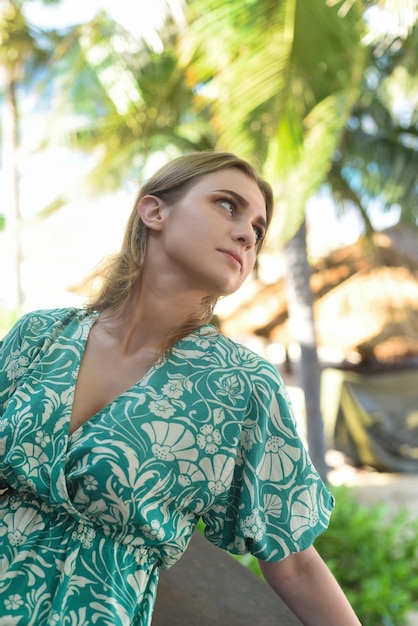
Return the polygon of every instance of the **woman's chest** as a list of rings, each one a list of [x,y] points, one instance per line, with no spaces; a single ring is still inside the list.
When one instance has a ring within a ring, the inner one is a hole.
[[[92,332],[86,346],[77,375],[72,406],[69,432],[72,433],[88,420],[113,402],[140,381],[153,365],[157,358],[156,353],[149,350],[136,351],[135,355],[123,355],[111,344],[102,341]]]

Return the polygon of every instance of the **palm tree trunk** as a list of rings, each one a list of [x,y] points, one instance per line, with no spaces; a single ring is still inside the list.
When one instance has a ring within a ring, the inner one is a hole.
[[[7,204],[4,209],[6,216],[6,226],[8,237],[10,260],[10,271],[14,274],[8,294],[8,307],[12,310],[20,310],[23,303],[23,293],[21,273],[22,256],[21,238],[20,234],[21,224],[18,157],[19,146],[18,113],[15,82],[10,78],[5,86],[3,129],[3,153],[4,175],[4,186],[2,198]]]
[[[320,398],[321,373],[317,350],[317,346],[313,308],[313,299],[310,284],[310,268],[307,258],[306,231],[306,221],[302,225],[293,237],[286,244],[284,248],[286,271],[286,287],[290,320],[291,332],[294,339],[300,345],[301,353],[299,368],[300,385],[304,393],[306,417],[307,440],[310,457],[321,477],[326,481],[328,469],[325,458],[326,448]]]

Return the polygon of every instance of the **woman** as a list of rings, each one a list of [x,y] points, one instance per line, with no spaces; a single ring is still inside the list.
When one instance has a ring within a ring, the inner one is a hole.
[[[271,190],[250,165],[230,153],[202,152],[179,157],[161,169],[142,187],[127,227],[120,254],[114,259],[98,295],[85,310],[61,309],[36,312],[23,316],[3,341],[0,385],[1,427],[0,485],[3,490],[0,517],[0,625],[150,625],[160,567],[169,568],[184,552],[199,518],[204,519],[207,539],[232,553],[251,552],[259,558],[265,578],[305,625],[351,626],[359,623],[341,590],[311,543],[327,526],[333,502],[310,461],[297,434],[286,390],[274,367],[250,351],[219,334],[209,323],[217,299],[238,289],[253,268],[271,218],[273,202]]]

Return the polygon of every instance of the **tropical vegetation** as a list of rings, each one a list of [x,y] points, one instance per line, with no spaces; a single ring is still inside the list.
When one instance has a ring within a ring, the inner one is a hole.
[[[294,336],[301,348],[300,378],[305,392],[309,449],[318,470],[326,477],[325,448],[319,399],[319,367],[309,279],[310,270],[305,232],[305,210],[308,199],[327,182],[342,210],[355,205],[363,217],[366,231],[373,229],[371,214],[377,202],[380,208],[398,212],[401,220],[416,226],[416,99],[417,27],[413,1],[401,0],[397,3],[357,0],[282,0],[250,0],[225,3],[219,0],[173,2],[155,30],[155,38],[134,36],[106,11],[99,12],[91,21],[57,31],[36,30],[25,18],[25,8],[31,0],[6,0],[2,4],[0,58],[5,78],[2,91],[4,107],[8,101],[15,120],[9,149],[17,153],[19,99],[17,87],[35,88],[55,103],[51,119],[57,114],[62,124],[52,124],[55,142],[59,135],[71,146],[93,152],[95,165],[90,179],[102,188],[118,186],[124,178],[138,179],[150,155],[157,151],[167,151],[170,155],[211,146],[234,151],[258,163],[275,188],[278,208],[269,246],[283,249],[286,260],[289,306]],[[20,268],[18,168],[10,172],[10,195],[16,207],[6,226],[16,242],[15,267]],[[391,31],[376,33],[369,27],[372,11],[391,19]],[[46,214],[60,207],[67,198],[59,197],[47,209]],[[22,298],[18,270],[16,304],[20,307]],[[3,167],[18,160],[8,156],[3,159]]]
[[[243,0],[193,0],[165,3],[169,9],[146,36],[136,37],[108,11],[99,11],[91,21],[53,30],[36,27],[26,18],[25,9],[32,0],[2,0],[0,7],[0,103],[4,121],[1,132],[3,197],[14,206],[0,222],[16,245],[8,271],[16,271],[16,295],[10,308],[18,310],[22,306],[19,171],[22,102],[29,95],[49,113],[50,123],[37,149],[55,141],[94,155],[88,181],[99,189],[115,189],[129,179],[139,180],[150,157],[157,151],[171,156],[191,150],[213,147],[235,151],[258,164],[275,189],[278,211],[268,246],[285,251],[288,291],[295,338],[301,346],[301,378],[307,406],[309,450],[321,474],[327,475],[319,398],[319,368],[309,280],[310,270],[305,218],[307,202],[323,184],[329,187],[339,211],[358,210],[368,234],[376,228],[375,211],[391,212],[410,229],[417,227],[418,32],[415,0]],[[416,533],[406,536],[403,516],[385,525],[383,511],[366,512],[342,497],[325,540],[317,543],[366,624],[399,624],[417,598],[418,573],[410,565],[417,562]],[[44,209],[45,218],[69,199],[63,194]],[[372,17],[386,17],[387,30],[372,28]],[[4,313],[5,326],[15,311]]]

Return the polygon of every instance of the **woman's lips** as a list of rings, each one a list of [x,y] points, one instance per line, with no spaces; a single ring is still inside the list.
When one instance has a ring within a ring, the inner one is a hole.
[[[240,269],[242,269],[243,262],[241,256],[237,253],[231,250],[222,249],[218,250],[223,253],[226,256],[233,260],[235,264],[239,266]]]

